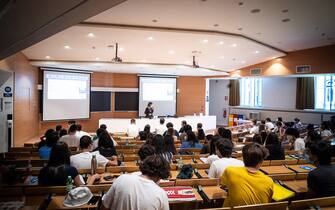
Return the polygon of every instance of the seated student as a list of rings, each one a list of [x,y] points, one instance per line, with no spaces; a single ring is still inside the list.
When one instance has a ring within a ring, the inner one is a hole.
[[[219,159],[219,158],[216,151],[216,144],[218,140],[222,138],[221,136],[223,132],[224,127],[219,127],[217,130],[215,135],[211,138],[209,146],[210,148],[210,157],[209,155],[206,159],[202,159],[204,162],[210,164],[215,161]]]
[[[299,132],[300,128],[301,130],[303,126],[299,118],[295,118],[294,121],[294,123],[293,128],[297,129]]]
[[[179,134],[187,132],[185,130],[185,125],[186,127],[187,123],[184,119],[181,123],[181,127],[179,131]]]
[[[257,143],[262,145],[263,144],[263,140],[261,134],[255,134],[252,139],[252,142]]]
[[[155,129],[155,133],[158,134],[163,135],[165,131],[165,127],[164,122],[165,124],[165,120],[164,118],[160,118],[159,124]]]
[[[40,148],[39,149],[39,155],[41,159],[49,159],[49,158],[51,151],[52,147],[56,144],[59,139],[58,133],[59,132],[55,131],[51,133],[48,133],[46,136],[46,145],[45,145]]]
[[[268,150],[269,152],[269,156],[265,159],[268,160],[283,160],[285,159],[285,155],[284,150],[281,145],[281,143],[279,140],[277,135],[273,133],[268,133],[268,134],[265,141],[265,146]]]
[[[265,121],[265,127],[267,131],[272,131],[274,128],[275,127],[270,118],[266,118]]]
[[[132,137],[137,137],[139,133],[139,129],[136,124],[136,120],[135,119],[131,119],[129,126],[128,124],[127,132],[127,136]]]
[[[320,197],[335,196],[335,165],[331,163],[332,149],[329,143],[325,141],[312,141],[307,144],[306,154],[307,153],[310,159],[316,164],[317,168],[309,172],[307,180],[309,193],[310,197]]]
[[[42,137],[40,137],[40,142],[38,144],[38,149],[39,149],[46,144],[46,136],[50,134],[51,133],[55,132],[55,130],[53,129],[48,129]]]
[[[287,141],[283,143],[289,144],[288,145],[289,149],[292,149],[296,151],[303,151],[305,148],[305,144],[304,139],[300,138],[300,135],[298,130],[294,128],[287,128],[285,132]]]
[[[80,138],[79,139],[77,135],[76,134],[77,130],[77,126],[74,124],[72,124],[69,129],[67,135],[61,137],[60,140],[61,141],[67,143],[68,146],[71,147],[77,147],[79,146],[79,142]]]
[[[329,121],[323,121],[320,128],[321,133],[320,131],[321,137],[324,139],[322,140],[327,140],[327,141],[332,139],[333,138],[333,134],[330,128],[330,124]]]
[[[229,166],[239,166],[243,167],[244,163],[240,160],[231,157],[233,150],[234,145],[230,140],[226,139],[219,139],[216,144],[216,149],[217,155],[221,158],[211,163],[208,175],[211,178],[220,178],[222,175],[225,169]]]
[[[112,160],[117,159],[117,153],[112,140],[110,136],[107,131],[103,130],[102,134],[101,132],[98,139],[98,147],[93,150],[94,151],[99,151],[100,154],[105,157],[110,157]]]
[[[268,153],[267,149],[263,146],[256,143],[245,145],[242,150],[243,160],[245,167],[227,167],[224,172],[221,178],[221,185],[228,187],[229,194],[228,195],[224,202],[224,206],[237,206],[257,204],[267,203],[271,202],[273,193],[273,180],[269,177],[265,175],[261,172],[259,170],[263,161],[266,157]]]
[[[65,186],[68,176],[71,176],[72,180],[74,180],[74,186],[80,186],[85,184],[81,180],[77,170],[75,167],[70,166],[70,151],[66,143],[62,142],[58,142],[52,147],[49,160],[47,166],[43,167],[39,172],[38,179],[39,185],[54,186],[54,185],[59,186]],[[95,174],[93,179],[86,184],[90,185],[93,184],[94,180],[100,176]]]
[[[82,125],[80,124],[76,124],[77,130],[76,135],[80,140],[81,137],[87,135],[85,136],[89,136],[89,134],[87,132],[83,131],[82,130]]]
[[[250,134],[258,134],[259,132],[259,126],[257,124],[257,120],[253,119],[255,120],[252,120],[253,126],[254,127],[250,128],[250,132],[249,130]]]
[[[149,144],[143,144],[140,148],[138,152],[138,156],[139,156],[141,162],[143,162],[145,159],[147,157],[155,154],[155,147]]]
[[[284,126],[282,122],[278,121],[277,123],[276,121],[276,126],[274,130],[274,133],[278,134],[279,139],[282,139],[280,140],[284,139],[285,133],[285,131]]]
[[[174,139],[171,135],[168,135],[164,136],[164,138],[163,152],[162,154],[165,159],[170,163],[171,163],[173,159],[173,155],[176,155],[177,153],[174,143]]]
[[[95,155],[97,160],[98,166],[99,167],[113,166],[117,166],[117,160],[115,159],[111,161],[112,160],[109,160],[103,156],[97,151],[93,152],[91,152],[93,145],[93,143],[91,137],[87,136],[83,136],[80,140],[80,148],[82,152],[78,154],[74,155],[73,154],[70,158],[71,167],[72,166],[78,169],[90,169],[91,167],[91,160],[93,155]]]
[[[202,148],[202,144],[199,143],[197,138],[196,137],[195,133],[191,131],[187,131],[187,134],[186,141],[185,141],[182,143],[180,148],[181,150],[189,148],[200,148],[200,149]]]
[[[58,133],[59,136],[60,131],[63,129],[62,126],[63,125],[56,125],[55,131]]]
[[[231,130],[223,128],[221,132],[221,137],[226,139],[230,139],[228,140],[232,141],[232,134]]]
[[[102,124],[98,127],[101,129],[107,130],[107,126],[104,124]]]
[[[185,141],[187,137],[187,132],[190,131],[192,132],[192,127],[191,126],[187,124],[188,125],[185,125],[183,129],[185,131],[179,135],[179,138],[181,142]]]
[[[177,136],[175,137],[179,138],[179,134],[178,131],[173,128],[173,123],[169,122],[166,124],[167,129],[164,133],[163,135],[167,135],[168,130],[171,128],[173,129],[173,136]]]
[[[200,152],[200,154],[209,154],[210,152],[210,142],[213,138],[213,135],[212,134],[208,134],[205,138],[205,140],[202,148]]]
[[[198,123],[197,126],[197,136],[198,140],[205,140],[205,133],[202,127],[202,123]]]
[[[167,131],[165,132],[163,136],[169,135],[172,136],[172,137],[175,143],[178,139],[179,138],[175,135],[175,131],[177,131],[172,128],[174,127],[169,127]]]
[[[99,129],[101,129],[107,131],[108,134],[110,134],[107,129],[107,126],[105,124],[101,124],[99,127]],[[114,146],[118,146],[118,144],[113,138],[112,136],[111,138],[113,142]],[[98,140],[96,144],[96,146],[94,143],[94,148],[96,148],[98,143]],[[97,139],[98,137],[98,133],[97,134]],[[96,131],[97,133],[98,131],[99,130]]]
[[[148,123],[146,126],[145,124],[144,130],[139,132],[140,141],[141,140],[147,140],[148,135],[151,134],[150,130],[150,126]]]
[[[61,129],[59,133],[59,138],[61,138],[63,136],[67,135],[68,133],[66,129]]]
[[[125,174],[116,179],[111,187],[107,193],[103,196],[102,201],[102,209],[117,209],[128,210],[139,209],[152,210],[157,209],[164,210],[168,210],[169,208],[168,198],[166,192],[156,184],[161,179],[167,179],[170,174],[170,166],[166,160],[161,156],[157,155],[153,155],[146,158],[140,165],[140,170],[142,175]]]

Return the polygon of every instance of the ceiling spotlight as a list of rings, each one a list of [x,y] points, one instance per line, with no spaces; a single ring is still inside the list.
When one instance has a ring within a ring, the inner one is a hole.
[[[95,60],[99,61],[101,59],[98,57],[96,57]]]
[[[66,45],[63,47],[66,49],[70,49],[70,46]]]
[[[276,59],[275,55],[274,57],[273,55],[272,59]]]
[[[167,53],[172,54],[176,53],[172,50],[171,50]]]
[[[46,59],[50,59],[52,57],[48,56],[45,56]]]
[[[208,41],[209,40],[205,39],[204,38],[203,43],[207,43]]]
[[[195,56],[193,56],[193,60],[192,67],[195,68],[199,68],[199,66],[196,61],[195,58]]]
[[[155,19],[153,19],[152,22],[156,23],[158,21]]]
[[[217,27],[219,26],[219,24],[215,24],[212,26]]]
[[[257,54],[260,52],[256,50],[254,53]]]
[[[119,57],[118,56],[118,43],[116,43],[115,46],[115,56],[112,60],[112,62],[119,63],[123,62],[121,61],[123,60]]]
[[[258,9],[255,9],[251,10],[251,13],[258,13],[262,10]]]
[[[233,42],[232,47],[237,47],[237,45],[238,44],[234,43]]]
[[[151,36],[146,39],[150,40],[153,40],[153,37]]]
[[[141,62],[147,62],[147,60],[146,59],[142,59]]]
[[[86,36],[90,37],[94,37],[96,36],[92,33],[90,33]]]
[[[223,59],[224,59],[224,56],[221,56],[218,58]]]
[[[122,48],[119,48],[119,51],[124,51],[124,48],[120,47]]]
[[[222,45],[225,43],[222,41],[220,41],[219,44]]]

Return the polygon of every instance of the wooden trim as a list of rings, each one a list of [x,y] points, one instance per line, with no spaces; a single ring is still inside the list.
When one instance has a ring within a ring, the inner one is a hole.
[[[334,111],[312,110],[297,110],[283,109],[267,108],[263,108],[249,107],[231,106],[230,105],[229,109],[235,109],[252,110],[270,111],[281,112],[291,112],[308,113],[325,114],[335,114],[335,112]]]

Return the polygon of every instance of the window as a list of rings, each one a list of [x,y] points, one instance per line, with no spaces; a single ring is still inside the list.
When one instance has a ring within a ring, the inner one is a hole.
[[[335,97],[334,99],[335,93],[335,75],[330,75],[326,76],[316,76],[315,79],[315,109],[330,110],[335,110]]]
[[[260,78],[242,78],[240,81],[240,88],[241,86],[240,95],[240,105],[242,106],[257,107],[261,107],[262,105],[262,79]]]

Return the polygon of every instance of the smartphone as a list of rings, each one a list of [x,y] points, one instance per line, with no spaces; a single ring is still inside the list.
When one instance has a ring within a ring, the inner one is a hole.
[[[309,170],[309,171],[313,170],[313,168],[308,166],[303,165],[299,167],[305,170]]]
[[[113,176],[109,176],[111,175],[107,176],[105,176],[102,178],[106,181],[109,181],[113,179]]]
[[[101,197],[99,196],[93,196],[88,202],[89,205],[94,205],[99,201]]]

